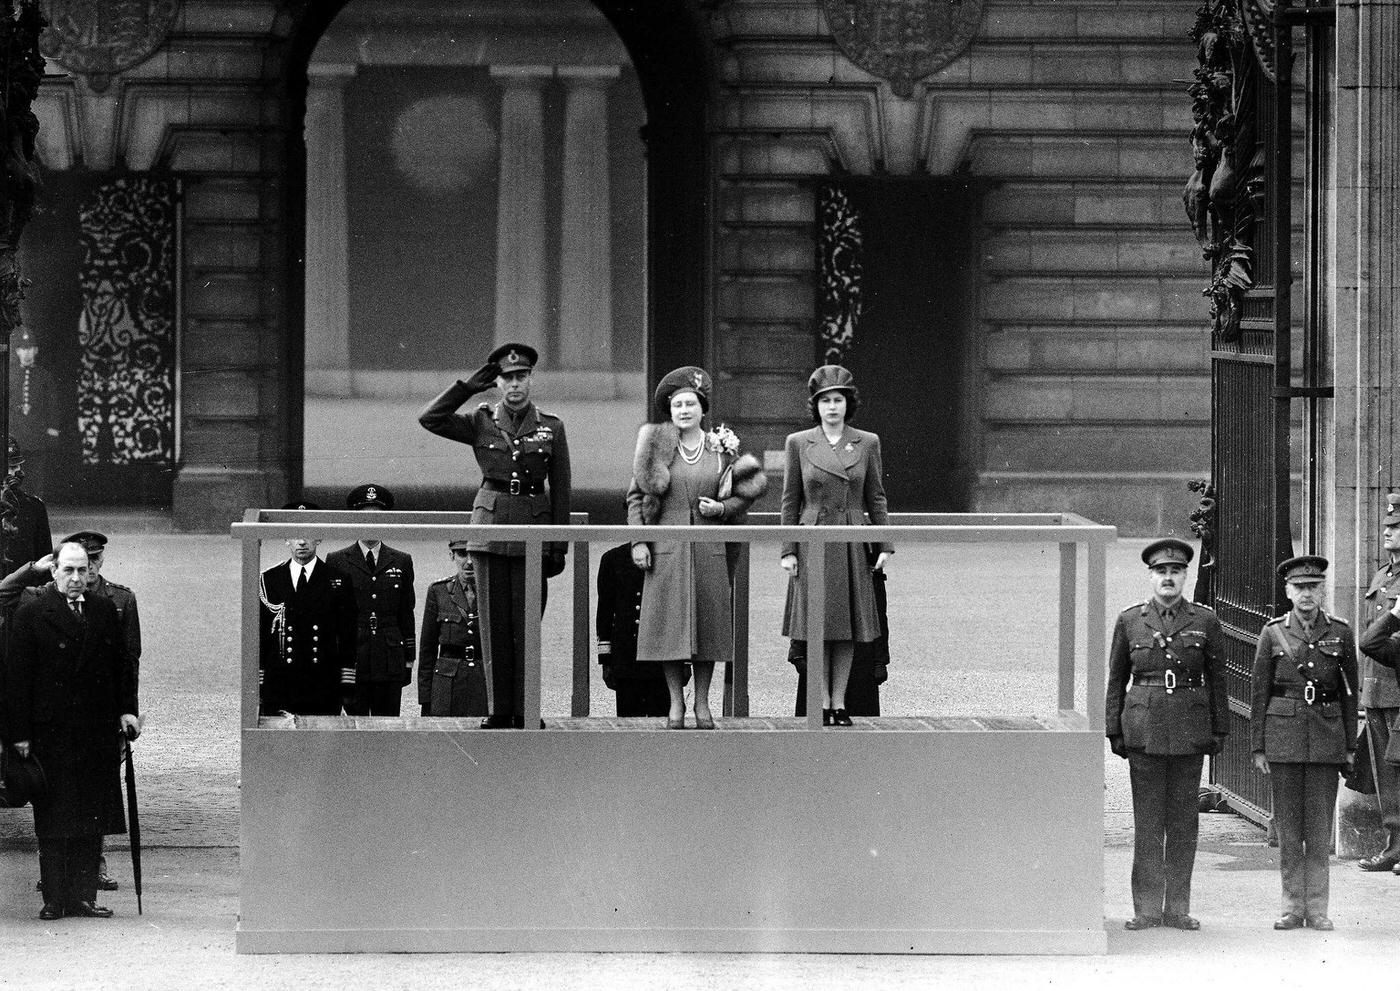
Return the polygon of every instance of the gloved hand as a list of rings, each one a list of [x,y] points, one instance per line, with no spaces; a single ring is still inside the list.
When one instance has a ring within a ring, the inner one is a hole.
[[[876,685],[882,685],[888,680],[888,664],[877,664],[873,666],[873,680]]]
[[[543,561],[543,574],[546,579],[558,576],[565,569],[566,556],[563,551],[550,550],[545,553]]]
[[[1108,737],[1111,751],[1117,756],[1124,759],[1128,758],[1122,735]]]
[[[474,392],[481,392],[495,387],[495,382],[499,374],[499,364],[489,361],[469,377],[464,384]]]

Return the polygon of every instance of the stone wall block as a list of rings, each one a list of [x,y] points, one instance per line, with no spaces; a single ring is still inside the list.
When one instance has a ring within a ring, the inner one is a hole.
[[[201,177],[186,181],[184,188],[184,211],[187,222],[205,219],[216,220],[257,220],[260,216],[260,193],[245,180],[213,177]]]
[[[184,414],[194,419],[253,420],[261,414],[261,392],[259,379],[251,375],[228,371],[219,371],[195,375],[186,375],[184,381]]]
[[[188,368],[205,369],[223,368],[232,369],[253,369],[261,362],[258,325],[244,321],[231,321],[188,319],[182,344],[185,362]]]
[[[773,279],[748,278],[743,280],[729,279],[723,281],[718,292],[719,315],[722,319],[773,320],[811,320],[814,310],[814,289],[810,279],[785,278]]]
[[[732,223],[746,222],[812,224],[814,207],[812,192],[789,184],[761,186],[750,184],[731,184],[721,188],[720,214],[725,221]]]
[[[984,462],[990,469],[1000,471],[1072,471],[1097,472],[1110,465],[1127,472],[1177,471],[1184,466],[1207,464],[1210,457],[1210,429],[1208,423],[1193,422],[1185,425],[1157,423],[1104,426],[1075,425],[1071,429],[1061,425],[995,425],[987,432]]]
[[[262,234],[257,228],[238,225],[202,225],[186,224],[184,243],[186,265],[193,269],[216,268],[249,269],[257,267],[261,260]]]
[[[722,367],[734,369],[750,369],[756,371],[787,371],[801,375],[806,373],[814,362],[816,349],[811,326],[800,319],[787,322],[758,323],[748,322],[722,322],[720,326],[719,353]]]
[[[236,318],[257,316],[262,310],[264,285],[257,279],[232,275],[211,273],[199,278],[191,279],[185,289],[185,309],[188,316],[210,318],[227,317]]]

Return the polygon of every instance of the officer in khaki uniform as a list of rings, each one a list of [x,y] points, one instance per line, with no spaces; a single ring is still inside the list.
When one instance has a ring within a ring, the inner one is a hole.
[[[571,477],[564,423],[557,417],[536,408],[529,398],[532,371],[539,357],[534,347],[510,342],[492,352],[486,364],[467,380],[453,384],[424,408],[419,417],[421,426],[433,433],[471,446],[482,471],[482,483],[473,504],[472,523],[568,525],[570,516]],[[523,728],[524,662],[524,544],[519,542],[471,542],[487,676],[489,715],[482,723],[482,728]],[[563,571],[567,543],[546,544],[544,570],[546,579]],[[496,385],[504,395],[502,403],[482,403],[469,414],[458,411],[474,396]]]
[[[449,541],[448,548],[456,569],[454,574],[436,581],[429,586],[424,606],[420,644],[418,694],[423,716],[483,716],[488,714],[486,684],[479,631],[478,603],[468,539]]]
[[[1270,620],[1260,632],[1251,678],[1251,745],[1254,767],[1270,777],[1274,826],[1278,835],[1284,912],[1273,928],[1286,931],[1306,926],[1330,932],[1334,927],[1328,915],[1330,850],[1339,771],[1351,772],[1357,719],[1355,640],[1350,626],[1321,609],[1327,559],[1305,554],[1282,562],[1277,569],[1293,607],[1288,613]]]
[[[1135,845],[1131,880],[1135,913],[1124,928],[1138,930],[1164,925],[1190,931],[1199,929],[1200,923],[1190,915],[1190,890],[1198,833],[1197,797],[1205,754],[1219,753],[1230,724],[1224,678],[1224,642],[1220,622],[1209,608],[1184,598],[1186,570],[1194,552],[1189,544],[1173,537],[1150,542],[1141,555],[1149,570],[1153,597],[1125,609],[1117,619],[1112,638],[1106,697],[1106,733],[1113,753],[1128,760],[1134,811]]]
[[[1375,572],[1366,593],[1360,626],[1367,627],[1360,643],[1360,705],[1364,710],[1374,763],[1374,774],[1382,821],[1387,837],[1385,846],[1378,852],[1359,861],[1358,865],[1362,871],[1400,871],[1400,767],[1384,760],[1400,712],[1400,687],[1393,667],[1400,656],[1400,640],[1388,635],[1374,641],[1370,636],[1377,622],[1388,616],[1400,597],[1400,494],[1388,494],[1382,543],[1389,557],[1388,563]]]
[[[414,570],[411,556],[376,539],[362,540],[327,555],[326,562],[349,576],[356,600],[356,694],[354,715],[400,716],[402,689],[411,682],[415,648],[415,612]],[[349,509],[367,512],[392,511],[394,503],[392,492],[380,484],[363,484],[350,491],[346,503]]]

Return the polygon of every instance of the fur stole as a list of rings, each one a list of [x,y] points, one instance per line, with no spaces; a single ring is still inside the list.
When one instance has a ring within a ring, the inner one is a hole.
[[[643,523],[652,524],[660,517],[660,504],[671,483],[671,465],[678,454],[679,430],[673,423],[645,424],[640,428],[634,459],[633,477],[643,494],[641,511]],[[732,492],[730,498],[742,501],[741,514],[767,490],[768,480],[759,461],[752,455],[742,454],[735,458],[723,456],[725,467],[732,470]]]

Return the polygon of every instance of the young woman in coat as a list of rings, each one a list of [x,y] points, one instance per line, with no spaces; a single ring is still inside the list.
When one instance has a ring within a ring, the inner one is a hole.
[[[860,400],[850,371],[838,365],[824,365],[812,372],[808,382],[810,411],[817,427],[788,435],[785,445],[785,469],[781,508],[782,525],[864,525],[866,515],[875,526],[888,523],[879,436],[847,425]],[[865,544],[827,544],[824,563],[826,667],[823,683],[823,725],[851,726],[845,698],[856,643],[876,640],[882,635],[871,570],[883,570],[894,548],[881,541],[873,566],[867,561]],[[782,633],[803,641],[807,635],[807,593],[798,545],[791,541],[783,545],[781,564],[790,576]]]
[[[711,379],[703,369],[687,365],[665,375],[655,393],[656,422],[641,427],[634,460],[634,477],[627,495],[629,525],[712,525],[738,521],[766,489],[766,479],[756,458],[738,453],[738,439],[726,427],[706,433],[702,424],[709,405]],[[732,581],[724,543],[681,543],[636,541],[632,544],[632,562],[645,572],[636,655],[637,663],[662,662],[670,699],[667,727],[684,728],[684,663],[691,663],[694,674],[694,711],[697,729],[715,728],[708,697],[714,664],[732,661]]]

